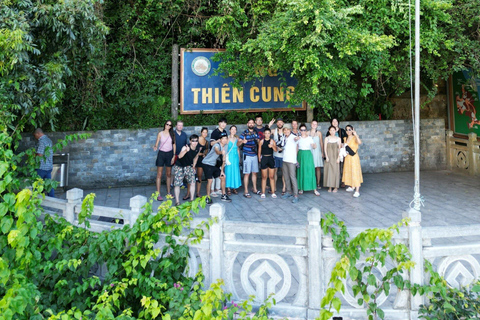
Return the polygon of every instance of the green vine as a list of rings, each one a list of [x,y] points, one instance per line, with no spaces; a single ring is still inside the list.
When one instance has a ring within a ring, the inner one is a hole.
[[[399,232],[399,228],[408,224],[408,219],[403,220],[397,224],[385,229],[367,229],[351,239],[347,231],[345,224],[332,214],[327,214],[321,223],[323,233],[331,235],[334,249],[342,255],[332,271],[329,283],[331,287],[327,288],[325,295],[322,300],[321,307],[320,320],[327,320],[333,316],[332,307],[338,313],[341,308],[341,299],[336,295],[340,292],[345,293],[345,287],[344,282],[348,277],[355,283],[352,287],[353,295],[360,306],[366,304],[366,312],[369,319],[379,318],[384,319],[385,315],[383,310],[378,306],[377,299],[382,294],[389,295],[392,285],[396,285],[400,289],[405,286],[404,273],[412,268],[414,264],[407,246],[401,243],[394,243],[393,238],[395,234]],[[384,276],[378,280],[373,269],[386,266],[388,262],[393,262],[394,266],[387,270]]]

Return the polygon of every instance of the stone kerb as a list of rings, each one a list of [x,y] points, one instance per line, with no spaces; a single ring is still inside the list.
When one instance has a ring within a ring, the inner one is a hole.
[[[90,138],[73,142],[67,146],[61,151],[70,153],[69,180],[69,187],[82,187],[86,188],[136,185],[143,184],[151,184],[155,182],[156,172],[155,161],[157,153],[153,149],[159,128],[137,130],[100,130],[92,133]],[[339,125],[343,127],[348,124],[353,125],[361,137],[363,142],[359,152],[363,173],[369,173],[395,171],[413,171],[413,129],[411,121],[400,120],[390,121],[365,121],[343,122]],[[421,123],[421,165],[423,170],[433,170],[444,169],[446,165],[445,123],[443,119],[423,119]],[[21,151],[34,146],[34,140],[30,134],[24,134],[19,150]],[[46,134],[55,142],[69,134],[85,132],[55,132]],[[184,129],[188,136],[194,133],[199,134],[203,126],[191,126]],[[319,122],[319,129],[324,136],[329,126],[329,122]],[[239,134],[246,129],[246,125],[237,125]],[[210,135],[216,126],[207,126]]]

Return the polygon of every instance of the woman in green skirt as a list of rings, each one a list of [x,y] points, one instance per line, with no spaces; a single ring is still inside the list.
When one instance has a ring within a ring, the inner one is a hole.
[[[321,194],[316,190],[316,185],[315,168],[312,150],[316,148],[316,145],[312,137],[308,135],[306,126],[303,123],[300,127],[300,131],[301,135],[298,141],[298,149],[299,149],[297,157],[298,164],[297,173],[297,178],[298,184],[299,194],[301,194],[305,191],[309,191],[313,190],[315,195],[318,196]]]

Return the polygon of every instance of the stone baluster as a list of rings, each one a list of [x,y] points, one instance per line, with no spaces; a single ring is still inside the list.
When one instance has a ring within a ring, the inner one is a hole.
[[[125,221],[125,224],[130,224],[130,226],[133,226],[137,220],[139,216],[143,211],[143,207],[147,202],[147,198],[144,196],[137,195],[131,198],[130,197],[130,201],[131,215],[130,213],[129,221]]]
[[[414,284],[424,285],[424,273],[423,250],[421,219],[421,212],[412,208],[403,214],[404,218],[408,217],[410,220],[408,228],[409,248],[412,255],[412,259],[415,263],[415,266],[410,271],[410,281]],[[424,297],[418,294],[414,296],[410,295],[411,303],[410,302],[412,316],[415,317],[421,305],[424,304]]]
[[[318,314],[322,297],[324,293],[324,282],[322,278],[323,265],[322,256],[322,236],[320,224],[321,216],[320,210],[317,208],[311,208],[308,212],[308,288],[308,298],[309,318],[313,318]]]
[[[477,157],[475,153],[478,149],[479,148],[476,148],[477,137],[476,133],[472,132],[468,134],[468,141],[467,145],[468,149],[468,158],[469,168],[468,166],[469,175],[475,175],[477,170],[477,165],[476,161]]]
[[[81,204],[83,197],[83,189],[74,188],[69,190],[68,190],[66,194],[67,203],[66,205],[66,209],[64,213],[64,217],[68,222],[73,223],[75,220],[75,208],[76,206]]]
[[[210,215],[212,219],[216,220],[213,224],[210,229],[210,275],[211,275],[210,279],[213,283],[218,279],[223,279],[223,267],[224,263],[223,254],[223,249],[224,235],[223,233],[225,217],[225,208],[223,204],[219,203],[216,203],[210,206]]]

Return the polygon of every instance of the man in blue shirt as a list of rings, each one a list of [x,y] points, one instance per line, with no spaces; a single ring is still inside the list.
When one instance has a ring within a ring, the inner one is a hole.
[[[257,152],[259,136],[255,130],[255,123],[253,119],[249,119],[247,125],[248,129],[243,132],[240,136],[237,143],[238,147],[243,145],[242,152],[243,150],[243,162],[244,184],[244,197],[251,198],[251,196],[248,191],[248,187],[250,172],[252,175],[253,192],[256,194],[261,194],[261,192],[257,190],[256,184],[258,168],[258,159]]]
[[[36,169],[37,173],[41,179],[51,179],[51,175],[53,168],[53,156],[52,141],[48,136],[44,134],[42,128],[37,128],[34,132],[34,137],[38,142],[36,146],[36,155],[42,158],[40,160],[40,165],[39,169]],[[51,197],[54,197],[54,190],[53,188],[46,194]]]
[[[187,145],[188,138],[185,132],[181,131],[183,130],[183,122],[178,120],[176,125],[175,132],[175,136],[176,154],[174,155],[178,156],[180,153],[183,147]]]

